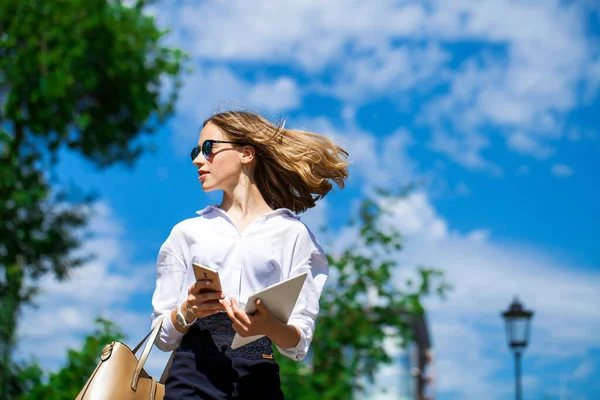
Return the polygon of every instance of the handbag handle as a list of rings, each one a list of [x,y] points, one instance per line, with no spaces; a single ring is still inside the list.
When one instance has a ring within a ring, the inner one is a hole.
[[[139,376],[143,367],[144,366],[160,330],[166,316],[164,314],[148,334],[143,338],[133,351],[134,355],[138,351],[142,344],[146,341],[145,345],[140,358],[137,364],[132,377],[131,386],[132,390],[136,391],[139,380]]]

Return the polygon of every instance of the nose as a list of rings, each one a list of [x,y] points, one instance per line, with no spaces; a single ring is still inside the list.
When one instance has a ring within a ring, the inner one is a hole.
[[[197,157],[193,160],[193,164],[197,167],[201,167],[206,161],[202,153],[199,153]]]

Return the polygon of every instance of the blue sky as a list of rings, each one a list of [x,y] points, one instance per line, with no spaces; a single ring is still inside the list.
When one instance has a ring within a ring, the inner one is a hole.
[[[513,366],[499,315],[516,295],[534,312],[531,343],[523,363],[525,398],[592,399],[599,390],[600,344],[600,286],[599,207],[600,95],[600,10],[594,2],[466,1],[382,1],[371,4],[337,1],[183,2],[168,6],[160,2],[149,11],[161,26],[173,28],[166,42],[190,53],[192,70],[186,77],[175,116],[149,140],[157,150],[144,155],[132,169],[115,167],[99,172],[78,157],[65,153],[57,175],[100,195],[91,229],[96,235],[84,248],[99,254],[96,260],[73,274],[70,283],[45,282],[39,308],[26,314],[26,321],[44,324],[46,331],[33,334],[24,327],[22,348],[34,349],[45,366],[56,368],[64,358],[66,346],[75,346],[89,330],[95,314],[107,315],[124,328],[134,342],[148,327],[156,254],[173,225],[209,204],[219,202],[220,196],[203,194],[187,154],[196,141],[201,122],[215,111],[242,106],[259,110],[272,118],[287,117],[288,126],[323,132],[348,149],[353,162],[348,188],[332,194],[302,218],[316,231],[323,224],[339,234],[321,239],[332,250],[354,234],[343,225],[358,202],[376,186],[395,188],[418,180],[423,184],[404,201],[395,205],[391,221],[405,234],[406,244],[395,279],[399,284],[421,264],[442,268],[455,288],[446,301],[430,298],[427,303],[436,359],[436,389],[439,399],[506,399],[513,394]],[[155,355],[150,370],[160,370],[162,355]],[[48,339],[56,345],[38,351]],[[389,368],[381,372],[383,378],[396,372]]]

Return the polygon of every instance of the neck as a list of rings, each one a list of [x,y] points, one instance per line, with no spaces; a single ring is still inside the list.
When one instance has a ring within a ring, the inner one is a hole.
[[[222,201],[220,207],[228,213],[237,215],[244,218],[259,215],[272,210],[262,196],[257,186],[253,183],[246,182],[245,184],[238,185],[230,192],[224,191]]]

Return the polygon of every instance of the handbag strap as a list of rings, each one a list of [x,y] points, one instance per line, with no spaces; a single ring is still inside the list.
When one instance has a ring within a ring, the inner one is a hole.
[[[164,384],[168,375],[169,370],[171,366],[177,349],[173,350],[167,363],[160,378],[159,383]]]
[[[150,332],[142,340],[135,348],[133,351],[134,355],[139,349],[145,340],[146,342],[139,360],[137,364],[132,377],[131,386],[132,390],[136,391],[139,380],[139,376],[144,366],[160,330],[166,316],[164,314],[160,319],[154,326]]]
[[[154,327],[136,346],[133,350],[133,354],[135,354],[137,353],[139,349],[146,340],[152,333],[153,333]],[[160,328],[160,325],[159,326]]]

